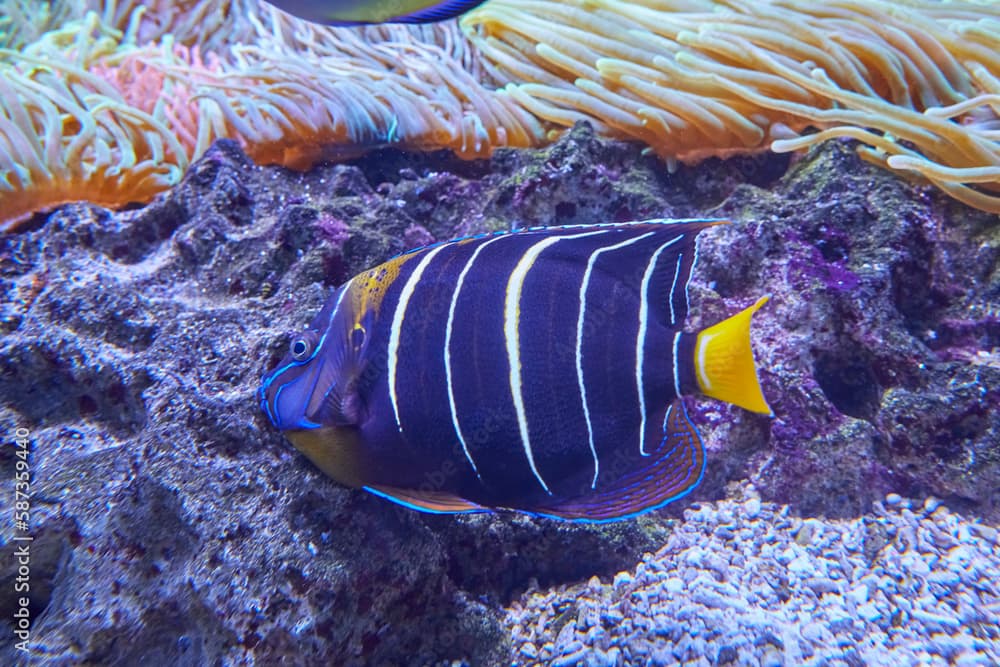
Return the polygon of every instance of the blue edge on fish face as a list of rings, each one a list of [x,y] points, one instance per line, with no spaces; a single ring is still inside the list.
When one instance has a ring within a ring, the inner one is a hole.
[[[291,385],[291,380],[278,387],[271,401],[267,400],[267,391],[275,379],[291,371],[305,371],[317,358],[332,330],[332,322],[327,322],[331,315],[337,313],[344,290],[337,290],[338,299],[329,300],[314,319],[308,330],[293,339],[289,352],[276,369],[262,377],[262,384],[258,393],[261,407],[273,425],[283,431],[294,429],[311,429],[320,428],[322,424],[311,420],[304,414],[296,414],[296,410],[286,415],[271,409],[271,402],[276,406],[284,403],[279,401],[282,392]],[[302,346],[297,351],[296,346]],[[318,373],[315,381],[319,380]]]
[[[414,510],[439,514],[510,509],[538,517],[601,524],[634,517],[685,497],[700,483],[705,471],[705,449],[680,397],[701,393],[765,414],[770,413],[759,387],[749,345],[749,319],[766,297],[736,316],[695,334],[682,331],[688,312],[687,285],[697,259],[697,234],[722,220],[655,220],[644,222],[531,228],[473,235],[410,250],[340,286],[275,370],[263,376],[258,395],[262,411],[318,466],[339,481],[343,459],[328,465],[323,448],[303,448],[296,436],[322,429],[348,429],[360,443],[351,454],[358,470],[378,470],[350,484]],[[500,415],[488,443],[466,442],[480,410]],[[735,345],[745,367],[715,377],[705,359],[732,354]],[[372,349],[384,355],[387,368],[364,373]],[[580,391],[579,409],[566,409],[565,398],[574,379]],[[437,470],[452,470],[432,491],[419,483]],[[585,327],[592,310],[601,312],[610,325]],[[575,343],[575,355],[559,355],[558,341]],[[376,449],[384,455],[375,467],[364,463]],[[599,478],[601,461],[610,461],[612,475]],[[631,427],[623,428],[621,415],[635,414]],[[344,406],[365,405],[363,415]]]

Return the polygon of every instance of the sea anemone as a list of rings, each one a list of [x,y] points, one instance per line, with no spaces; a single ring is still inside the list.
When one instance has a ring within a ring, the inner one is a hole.
[[[859,0],[745,2],[740,0],[493,0],[460,19],[430,26],[324,27],[298,20],[256,0],[158,0],[141,4],[133,0],[55,1],[45,15],[28,12],[23,0],[0,0],[0,32],[0,132],[0,229],[10,229],[33,212],[77,199],[109,206],[145,200],[176,182],[188,163],[218,137],[236,138],[257,161],[305,169],[318,160],[350,157],[384,144],[419,150],[448,148],[465,157],[487,156],[497,146],[532,146],[548,141],[577,120],[588,120],[603,134],[644,142],[669,164],[761,150],[794,151],[836,136],[858,139],[862,156],[889,168],[926,179],[967,204],[1000,213],[1000,7],[997,3]]]
[[[769,148],[776,151],[798,150],[832,137],[850,137],[862,143],[861,156],[894,170],[919,173],[962,202],[1000,214],[1000,96],[1000,3],[854,0],[811,1],[673,0],[506,0],[488,3],[463,18],[463,24],[494,77],[509,82],[505,89],[535,115],[559,127],[586,118],[607,134],[642,140],[664,158],[686,160]],[[798,137],[809,127],[823,131]]]
[[[188,154],[162,120],[132,104],[101,76],[100,61],[115,57],[118,35],[105,29],[92,13],[84,24],[46,33],[42,41],[20,52],[2,51],[2,55],[16,60],[0,69],[0,230],[36,210],[71,201],[86,200],[108,206],[147,200],[176,182],[188,163]],[[55,48],[64,53],[58,65],[50,57]]]
[[[542,124],[503,91],[479,84],[479,66],[455,23],[420,27],[382,26],[355,30],[324,28],[293,19],[266,5],[245,16],[234,30],[248,41],[209,51],[199,43],[207,36],[185,23],[178,34],[166,33],[141,47],[136,35],[164,34],[163,20],[154,4],[121,16],[119,11],[90,12],[20,51],[0,50],[0,78],[8,82],[0,91],[0,229],[10,229],[36,211],[70,201],[85,200],[107,206],[146,200],[176,182],[188,163],[219,137],[237,138],[255,160],[304,169],[319,160],[354,156],[387,143],[415,150],[449,148],[464,157],[487,156],[495,146],[532,146],[544,140]]]

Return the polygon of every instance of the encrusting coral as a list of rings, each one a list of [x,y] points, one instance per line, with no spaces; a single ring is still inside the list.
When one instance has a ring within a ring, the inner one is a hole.
[[[0,229],[10,229],[35,211],[77,199],[110,206],[145,200],[176,182],[188,163],[219,137],[236,138],[256,161],[305,168],[319,160],[349,157],[386,143],[414,149],[450,148],[465,157],[486,156],[497,146],[529,146],[546,142],[579,119],[590,120],[601,133],[642,141],[670,163],[759,150],[795,151],[834,136],[858,139],[863,156],[888,168],[921,177],[972,206],[1000,213],[1000,3],[860,0],[750,2],[742,0],[493,0],[455,22],[411,27],[329,28],[294,19],[257,0],[57,1],[42,15],[28,11],[23,0],[0,0],[0,32],[0,182]]]

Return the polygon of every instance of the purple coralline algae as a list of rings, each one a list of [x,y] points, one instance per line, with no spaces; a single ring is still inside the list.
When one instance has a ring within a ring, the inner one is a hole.
[[[808,658],[816,641],[782,636],[806,606],[844,597],[845,620],[829,619],[807,631],[819,642],[849,637],[863,644],[856,655],[870,656],[898,620],[942,628],[940,655],[961,658],[978,637],[961,605],[916,604],[911,592],[968,591],[938,567],[880,597],[879,563],[923,535],[877,504],[888,494],[940,498],[950,511],[996,524],[1000,510],[1000,227],[997,220],[861,162],[848,144],[830,142],[792,165],[787,156],[762,155],[668,170],[635,146],[598,139],[582,124],[545,150],[498,150],[490,160],[464,162],[444,153],[417,156],[386,150],[346,165],[323,165],[305,173],[254,166],[232,142],[218,142],[175,189],[143,208],[114,212],[84,204],[67,206],[0,240],[0,427],[29,430],[32,476],[32,664],[440,664],[455,661],[485,665],[569,659],[588,646],[601,646],[607,664],[624,664],[623,625],[661,639],[635,648],[634,662],[686,660],[698,652],[697,612],[715,598],[762,604],[738,583],[736,598],[710,581],[637,600],[641,554],[669,545],[641,568],[666,567],[704,536],[697,516],[750,482],[773,517],[756,518],[739,505],[717,505],[735,518],[712,528],[745,546],[725,555],[730,571],[759,546],[745,531],[789,531],[778,524],[826,520],[822,540],[874,525],[861,562],[846,551],[831,591],[817,593],[806,570],[824,555],[801,544],[786,564],[775,554],[757,554],[778,570],[802,557],[803,574],[773,595],[786,597],[783,615],[760,621],[778,634],[747,634],[787,659]],[[705,231],[691,292],[694,325],[719,321],[767,293],[773,300],[754,318],[754,345],[774,419],[698,398],[687,403],[708,447],[707,477],[691,497],[641,519],[603,526],[587,526],[505,515],[426,516],[339,486],[318,472],[269,425],[254,399],[260,376],[284,354],[290,335],[317,312],[333,285],[412,246],[472,233],[542,224],[598,223],[656,217],[727,217],[735,223]],[[596,578],[622,601],[595,624],[566,607],[532,619],[520,595],[534,579],[542,590]],[[13,608],[14,544],[9,522],[0,527],[0,609]],[[14,447],[0,447],[0,513],[13,514]],[[731,637],[703,661],[742,660],[749,648]],[[0,663],[15,664],[16,654],[6,616],[0,623]],[[952,537],[979,556],[981,534],[959,522]],[[693,518],[677,521],[691,502],[703,503]],[[595,627],[603,627],[608,644],[586,636]],[[943,509],[924,520],[959,521]]]

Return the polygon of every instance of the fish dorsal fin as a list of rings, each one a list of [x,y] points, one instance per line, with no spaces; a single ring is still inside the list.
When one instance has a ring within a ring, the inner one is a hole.
[[[646,298],[650,312],[657,321],[670,328],[681,328],[687,318],[689,309],[688,296],[688,285],[697,260],[697,237],[702,230],[708,227],[728,223],[723,220],[693,220],[663,225],[653,240],[644,244],[648,257],[639,287],[641,295]]]
[[[485,241],[500,236],[549,235],[571,235],[592,230],[596,231],[602,229],[624,231],[629,231],[638,236],[650,231],[666,234],[672,232],[674,236],[683,235],[693,239],[699,232],[709,227],[730,223],[726,219],[650,219],[650,220],[615,223],[608,223],[521,227],[517,229],[478,233],[435,242],[403,251],[389,260],[420,253],[444,245]]]
[[[366,485],[364,489],[374,494],[410,508],[429,513],[444,514],[490,511],[488,509],[447,492],[412,490],[383,485]]]
[[[562,500],[550,505],[527,508],[531,512],[539,515],[582,522],[602,523],[628,518],[663,506],[688,494],[701,481],[705,466],[705,451],[695,427],[688,417],[682,401],[678,400],[668,408],[664,420],[664,435],[658,447],[652,451],[649,457],[641,459],[635,468],[622,476],[611,486],[575,497]]]

